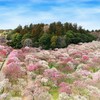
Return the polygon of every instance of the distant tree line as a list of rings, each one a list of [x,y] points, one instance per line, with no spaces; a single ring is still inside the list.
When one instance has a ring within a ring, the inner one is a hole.
[[[60,22],[54,22],[48,25],[49,24],[42,24],[44,23],[39,24],[35,24],[25,25],[23,28],[20,24],[16,29],[15,28],[12,32],[8,33],[7,39],[11,41],[12,42],[8,42],[8,46],[9,45],[15,48],[21,48],[26,45],[35,47],[40,47],[40,46],[44,49],[48,49],[53,48],[51,49],[58,48],[62,48],[68,46],[70,44],[76,44],[82,42],[91,42],[91,41],[96,39],[96,37],[91,34],[89,34],[89,31],[84,29],[80,26],[76,26],[78,25],[76,24],[69,23],[67,22],[63,24]]]

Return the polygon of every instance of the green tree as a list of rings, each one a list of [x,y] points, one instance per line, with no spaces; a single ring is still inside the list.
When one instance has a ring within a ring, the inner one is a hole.
[[[71,42],[72,44],[72,41],[74,37],[74,32],[70,30],[68,32],[67,31],[65,36],[66,38],[66,43],[68,46]]]
[[[60,48],[66,47],[66,38],[63,36],[59,36],[57,39],[57,47]]]
[[[55,34],[56,32],[56,23],[54,22],[55,23],[51,23],[49,27],[49,34]]]
[[[32,35],[29,33],[27,33],[23,35],[22,40],[29,38],[32,38]]]
[[[51,41],[51,48],[53,49],[57,47],[57,42],[58,36],[52,36]]]
[[[16,33],[21,33],[22,29],[22,26],[20,25],[13,31]]]
[[[41,46],[45,49],[49,49],[50,47],[50,41],[51,37],[50,34],[45,33],[40,37],[39,42],[40,46]]]
[[[61,22],[57,22],[56,25],[56,35],[60,36],[64,34],[63,24]]]
[[[22,38],[22,34],[16,33],[17,34],[13,34],[11,37],[11,41],[10,45],[14,47],[15,48],[21,48],[22,46],[21,42]]]

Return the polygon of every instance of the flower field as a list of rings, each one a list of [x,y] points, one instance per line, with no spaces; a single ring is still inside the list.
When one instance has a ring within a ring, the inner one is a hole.
[[[42,50],[39,48],[31,48],[27,47],[20,49],[12,49],[11,47],[5,46],[0,46],[0,70],[1,68],[0,75],[0,100],[100,100],[100,42],[96,41],[95,41],[88,43],[84,43],[76,45],[72,44],[70,45],[66,48],[51,50]]]

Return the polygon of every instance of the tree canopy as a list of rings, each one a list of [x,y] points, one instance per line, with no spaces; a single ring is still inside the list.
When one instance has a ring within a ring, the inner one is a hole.
[[[42,23],[38,24],[34,24],[26,25],[23,27],[20,25],[15,29],[11,32],[9,33],[8,34],[7,38],[12,41],[7,45],[9,45],[15,48],[21,48],[23,46],[22,41],[25,41],[27,39],[31,39],[32,41],[32,46],[33,46],[37,47],[42,46],[42,48],[47,49],[53,48],[51,49],[58,48],[62,48],[68,46],[68,45],[73,43],[76,44],[80,42],[91,42],[91,41],[96,39],[96,37],[91,34],[89,34],[89,30],[87,30],[83,29],[80,25],[79,27],[75,22],[74,24],[66,22],[67,23],[56,22],[52,22],[54,23],[46,24]]]

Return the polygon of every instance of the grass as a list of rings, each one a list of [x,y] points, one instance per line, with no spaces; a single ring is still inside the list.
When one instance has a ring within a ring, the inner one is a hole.
[[[57,66],[57,64],[55,63],[49,63],[49,68],[56,68]]]
[[[54,100],[58,100],[59,92],[58,93],[58,88],[56,87],[52,87],[49,92],[53,97]]]

